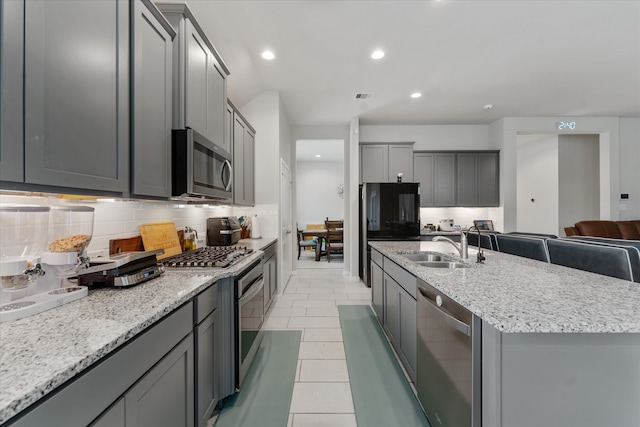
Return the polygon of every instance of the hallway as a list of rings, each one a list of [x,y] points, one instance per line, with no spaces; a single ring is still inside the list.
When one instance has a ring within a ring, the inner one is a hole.
[[[297,270],[291,278],[285,291],[272,305],[267,315],[265,330],[284,330],[289,329],[302,330],[302,338],[289,417],[288,427],[356,427],[356,421],[350,387],[342,335],[337,306],[343,304],[370,304],[371,292],[361,281],[343,276],[343,264],[339,262],[317,262],[301,257]]]

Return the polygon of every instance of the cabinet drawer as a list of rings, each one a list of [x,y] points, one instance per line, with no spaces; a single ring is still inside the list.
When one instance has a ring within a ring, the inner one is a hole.
[[[215,283],[195,297],[195,324],[199,324],[204,318],[217,308],[218,302],[217,288],[217,284]]]
[[[371,252],[371,260],[377,264],[378,266],[383,267],[383,258],[382,254],[374,249],[372,249]]]
[[[410,295],[416,300],[416,277],[411,274],[395,263],[387,258],[385,258],[384,267],[384,272],[390,276]]]

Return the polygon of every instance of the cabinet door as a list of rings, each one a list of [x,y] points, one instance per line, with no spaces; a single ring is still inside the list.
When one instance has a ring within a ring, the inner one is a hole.
[[[415,381],[415,376],[417,353],[417,320],[416,313],[417,305],[416,300],[411,297],[408,293],[401,289],[398,296],[399,308],[399,349],[404,359],[403,361],[406,369],[411,379]]]
[[[166,355],[125,394],[125,415],[127,427],[183,426],[188,427],[194,427],[194,372],[193,337],[191,333]]]
[[[102,414],[94,421],[88,426],[92,427],[125,427],[125,402],[124,398],[120,398],[120,399]]]
[[[212,121],[214,112],[214,85],[216,81],[215,74],[219,74],[215,68],[213,54],[205,41],[190,20],[185,19],[186,53],[185,124],[185,126],[195,130],[211,141],[219,145],[223,143],[224,134],[222,133],[217,141]],[[224,108],[220,113],[220,121],[224,121]],[[224,127],[220,128],[224,133]]]
[[[95,190],[127,192],[129,184],[129,2],[125,0],[108,0],[99,2],[59,1],[29,1],[25,4],[25,181],[29,183]]]
[[[399,298],[400,286],[392,277],[385,273],[384,272],[385,304],[384,310],[385,314],[384,320],[385,328],[394,347],[398,347],[399,339],[400,320],[399,313]]]
[[[360,145],[360,157],[361,179],[361,183],[372,182],[388,182],[388,145]]]
[[[434,188],[434,198],[435,206],[443,207],[450,206],[455,206],[455,181],[456,177],[455,172],[455,153],[435,153]]]
[[[457,181],[456,185],[457,189],[457,206],[470,207],[477,206],[477,167],[478,153],[457,153]]]
[[[384,325],[384,282],[383,271],[381,267],[372,261],[370,265],[371,283],[372,306],[378,318],[379,323]]]
[[[23,134],[23,95],[22,91],[23,75],[23,53],[24,45],[23,30],[24,26],[23,1],[1,1],[0,6],[0,106],[0,180],[18,182],[24,181],[23,156],[24,139]]]
[[[271,300],[272,300],[277,291],[278,284],[277,265],[277,256],[273,256],[271,260],[270,271],[270,292]]]
[[[264,302],[265,314],[270,306],[274,295],[276,291],[277,281],[276,283],[277,277],[276,264],[277,256],[271,256],[264,264],[264,276],[265,280],[264,287]]]
[[[217,374],[218,370],[217,361],[217,355],[219,350],[217,333],[217,310],[213,310],[195,329],[196,343],[196,361],[195,374],[197,379],[196,412],[198,427],[205,427],[213,412],[218,401],[218,383]]]
[[[434,153],[414,153],[414,181],[415,181],[420,183],[420,207],[430,207],[435,206],[434,195],[434,179],[435,171],[434,162],[435,157]]]
[[[172,36],[160,23],[148,7],[142,0],[135,0],[133,4],[133,39],[132,44],[134,51],[132,67],[133,71],[133,113],[131,125],[133,129],[131,190],[133,194],[144,196],[171,197],[171,151],[172,103]]]
[[[233,155],[233,140],[234,118],[234,111],[232,105],[227,105],[225,111],[225,122],[224,129],[225,137],[224,135],[225,143],[225,147],[232,147],[228,151]]]
[[[227,153],[232,153],[232,148],[225,138],[225,117],[227,104],[226,81],[226,75],[213,55],[211,55],[211,61],[209,81],[210,89],[210,104],[209,125],[209,133],[211,141],[223,148]]]
[[[389,145],[388,150],[388,175],[387,182],[396,182],[398,173],[403,173],[402,180],[405,182],[414,182],[413,155],[413,149],[412,145]]]
[[[478,153],[478,160],[477,187],[478,189],[478,206],[499,206],[499,153]]]
[[[244,142],[244,192],[245,204],[253,206],[255,203],[255,135],[248,128],[245,129]]]
[[[233,168],[234,180],[233,184],[234,204],[240,204],[244,205],[246,201],[244,177],[245,172],[244,167],[245,163],[244,138],[246,127],[245,123],[238,115],[234,115],[233,140]]]

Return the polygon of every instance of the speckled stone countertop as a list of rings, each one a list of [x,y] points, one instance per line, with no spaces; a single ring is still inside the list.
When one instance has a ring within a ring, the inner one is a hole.
[[[100,288],[90,290],[88,296],[56,308],[20,320],[0,323],[0,425],[116,349],[185,303],[218,280],[237,275],[262,256],[261,250],[276,240],[264,238],[240,240],[239,244],[256,250],[249,257],[226,269],[206,269],[202,268],[180,269],[167,268],[162,276],[152,280],[126,289]]]
[[[486,261],[480,265],[475,263],[476,248],[469,248],[469,268],[445,269],[422,267],[399,254],[426,251],[442,252],[460,261],[459,255],[451,245],[446,243],[421,241],[417,242],[370,242],[370,246],[465,307],[501,332],[512,333],[640,333],[640,283],[632,282],[488,250],[484,250]]]

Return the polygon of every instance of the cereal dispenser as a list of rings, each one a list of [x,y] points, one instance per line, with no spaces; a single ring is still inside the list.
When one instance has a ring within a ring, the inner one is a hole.
[[[42,265],[47,274],[44,280],[47,284],[48,290],[63,287],[76,286],[67,280],[68,277],[76,276],[79,269],[84,268],[88,265],[86,249],[91,241],[94,223],[94,208],[83,206],[52,206],[49,214],[48,242],[47,249],[42,255]]]
[[[87,287],[74,285],[69,278],[77,275],[78,270],[85,267],[88,262],[86,251],[93,233],[94,208],[80,206],[22,207],[0,208],[2,215],[2,260],[3,297],[0,301],[0,321],[11,321],[39,313],[86,296],[88,292]],[[24,247],[21,253],[34,252],[38,257],[26,262],[27,270],[23,273],[17,274],[19,268],[3,260],[14,259],[20,248],[30,241],[37,241],[28,252]],[[5,240],[5,235],[15,238]],[[22,279],[23,275],[30,279]]]
[[[40,257],[46,246],[48,234],[49,207],[39,206],[17,206],[5,205],[0,207],[0,277],[1,281],[0,296],[0,303],[11,301],[27,295],[27,288],[33,288],[38,280],[44,273],[40,265]]]

